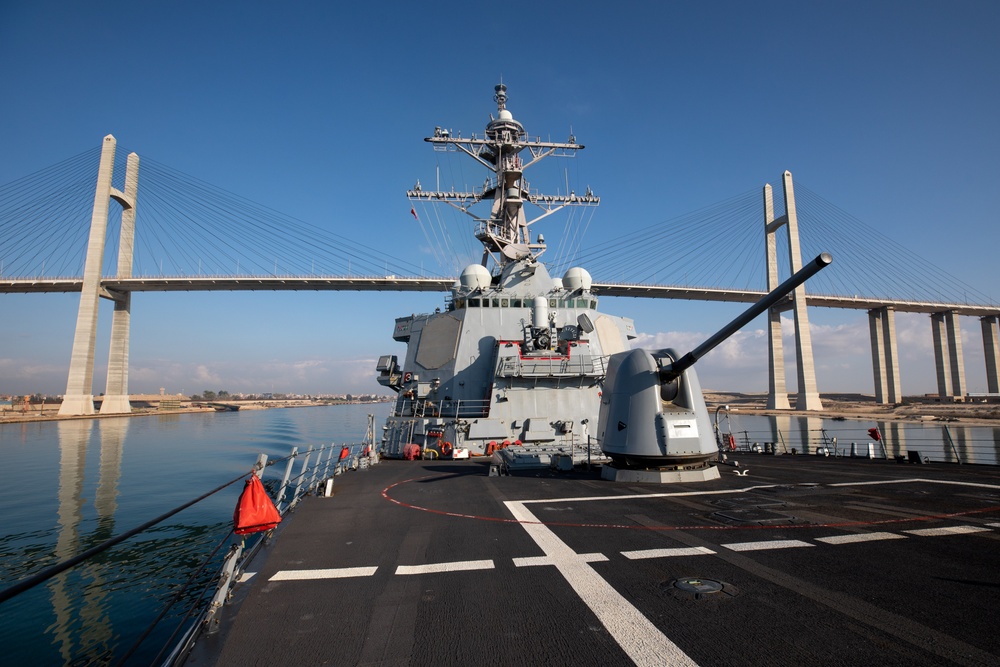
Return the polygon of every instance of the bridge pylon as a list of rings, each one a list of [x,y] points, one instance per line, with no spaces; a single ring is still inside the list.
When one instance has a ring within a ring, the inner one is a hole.
[[[966,391],[966,384],[960,327],[958,316],[953,310],[931,314],[932,331],[938,392],[941,398],[964,398]]]
[[[103,140],[78,312],[66,391],[59,412],[61,416],[91,415],[95,413],[93,397],[93,371],[99,300],[103,296],[114,299],[116,304],[112,328],[112,337],[105,399],[101,410],[102,414],[130,413],[127,384],[130,293],[111,293],[102,287],[102,273],[110,202],[113,198],[124,207],[118,262],[118,273],[122,276],[123,266],[127,266],[127,277],[131,276],[138,169],[138,156],[133,153],[128,156],[124,193],[112,187],[116,140],[112,135],[107,135]]]
[[[897,343],[895,329],[895,310],[889,306],[868,310],[876,404],[894,404],[902,401]]]
[[[1000,342],[1000,318],[996,316],[985,316],[980,318],[982,331],[984,351],[986,365],[987,391],[994,394],[1000,393]]]
[[[763,189],[767,278],[769,291],[778,285],[778,276],[776,231],[783,226],[787,226],[788,238],[788,250],[791,274],[797,272],[802,266],[792,174],[786,170],[783,175],[783,186],[785,214],[779,218],[774,218],[772,190],[770,185],[766,183]],[[795,408],[801,411],[823,409],[816,383],[813,355],[807,310],[805,287],[801,285],[792,294],[792,306],[795,325],[795,340],[798,382],[798,391]],[[782,308],[774,307],[768,313],[769,367],[769,380],[768,409],[789,409],[786,386],[780,315]]]

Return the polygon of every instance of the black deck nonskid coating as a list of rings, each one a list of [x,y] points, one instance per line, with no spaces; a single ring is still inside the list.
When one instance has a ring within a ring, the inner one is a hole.
[[[992,467],[923,465],[813,457],[749,455],[740,463],[751,471],[743,477],[724,465],[720,481],[677,485],[617,484],[600,480],[598,472],[534,473],[489,478],[486,461],[388,462],[337,477],[333,498],[309,498],[286,520],[269,546],[247,570],[255,573],[223,615],[219,634],[202,638],[187,664],[486,665],[615,665],[619,664],[780,665],[983,665],[1000,663],[1000,639],[995,614],[1000,605],[1000,470]]]

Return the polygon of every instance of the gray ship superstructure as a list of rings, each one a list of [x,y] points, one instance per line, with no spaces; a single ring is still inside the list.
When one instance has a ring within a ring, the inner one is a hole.
[[[476,237],[483,245],[482,263],[468,266],[461,272],[442,311],[397,318],[393,338],[408,345],[402,365],[394,354],[382,356],[378,362],[379,382],[399,393],[383,431],[382,452],[387,457],[431,457],[454,458],[503,451],[506,460],[524,465],[551,465],[555,456],[566,462],[585,459],[595,431],[609,355],[627,350],[635,332],[632,320],[598,312],[589,273],[581,267],[569,268],[561,278],[553,278],[539,258],[547,248],[541,233],[531,239],[531,225],[567,206],[598,206],[599,200],[592,192],[549,195],[532,191],[524,172],[548,156],[572,157],[582,146],[571,136],[565,144],[531,139],[506,107],[506,87],[501,84],[494,91],[499,113],[489,121],[484,136],[464,139],[438,127],[427,140],[438,150],[462,151],[491,172],[481,189],[475,192],[426,191],[418,185],[407,193],[410,200],[440,203],[455,207],[475,219]],[[490,203],[488,217],[476,216],[473,206]],[[528,220],[528,210],[538,215]]]

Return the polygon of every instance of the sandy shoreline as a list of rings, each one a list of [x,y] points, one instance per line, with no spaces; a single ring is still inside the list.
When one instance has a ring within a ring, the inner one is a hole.
[[[16,410],[6,410],[0,414],[0,424],[87,419],[99,419],[107,417],[129,417],[168,416],[180,414],[202,413],[214,414],[218,411],[211,407],[193,407],[188,400],[175,409],[159,409],[155,407],[133,407],[131,415],[108,415],[58,416],[58,404],[32,405],[28,411]],[[238,405],[240,410],[255,410],[315,407],[320,406],[358,404],[358,402],[337,401],[283,400],[268,400],[264,401],[223,401],[227,404]],[[381,403],[370,403],[370,405],[381,405]]]
[[[821,394],[822,410],[805,413],[794,410],[766,410],[766,394],[749,394],[706,391],[705,399],[711,413],[720,405],[728,405],[732,414],[791,415],[878,421],[899,421],[921,423],[937,421],[957,422],[971,426],[989,426],[1000,427],[1000,403],[967,402],[963,403],[949,402],[926,396],[905,397],[902,403],[891,405],[876,404],[872,396],[861,394]],[[44,406],[31,406],[28,412],[10,410],[0,413],[0,423],[18,423],[72,419],[98,419],[101,415],[62,417],[58,416],[58,405],[49,404]],[[226,401],[240,406],[240,410],[251,410],[310,407],[348,404],[343,402],[299,400]],[[192,407],[185,401],[179,409],[160,410],[155,407],[135,408],[130,416],[161,416],[188,413],[215,413],[211,407]],[[790,394],[789,401],[794,405],[795,396]],[[117,418],[124,415],[109,415]]]

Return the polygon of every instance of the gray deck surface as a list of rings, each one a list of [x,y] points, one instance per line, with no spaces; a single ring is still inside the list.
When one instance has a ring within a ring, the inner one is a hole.
[[[751,454],[740,456],[746,477],[723,465],[721,481],[680,485],[617,484],[600,480],[598,473],[534,473],[490,478],[484,461],[388,462],[337,477],[334,498],[306,498],[247,570],[254,573],[224,613],[219,634],[201,638],[188,665],[673,665],[1000,665],[1000,468]],[[684,580],[720,583],[721,591],[700,593],[675,586]]]

